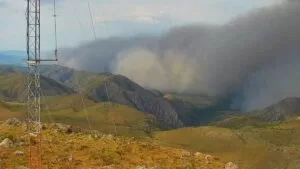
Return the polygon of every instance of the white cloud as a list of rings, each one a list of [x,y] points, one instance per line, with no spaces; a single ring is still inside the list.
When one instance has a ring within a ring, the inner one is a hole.
[[[154,24],[160,22],[154,18],[150,16],[139,16],[135,19],[139,22],[142,22],[150,24]]]

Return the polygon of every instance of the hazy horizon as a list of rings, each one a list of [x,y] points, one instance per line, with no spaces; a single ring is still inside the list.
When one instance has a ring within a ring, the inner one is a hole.
[[[188,3],[180,0],[172,1],[168,0],[160,1],[155,0],[150,2],[133,0],[129,4],[119,0],[108,1],[104,0],[102,1],[90,0],[91,9],[94,20],[96,32],[98,38],[106,38],[116,36],[126,37],[141,34],[151,35],[156,34],[160,34],[168,30],[173,27],[194,24],[208,23],[209,24],[223,24],[235,18],[236,16],[244,14],[254,9],[275,4],[283,0],[268,0],[260,1],[256,0],[244,2],[236,0],[229,1],[225,0],[214,0],[210,1],[200,0],[192,0]],[[94,39],[91,29],[91,22],[89,16],[87,1],[71,0],[57,0],[58,29],[58,40],[60,48],[75,46]],[[25,50],[25,31],[26,27],[25,16],[26,1],[22,1],[0,0],[0,21],[7,24],[2,25],[0,29],[0,51],[7,50]],[[54,34],[52,13],[53,9],[51,1],[42,1],[42,9],[41,18],[42,22],[41,29],[41,50],[45,52],[53,49],[54,45]]]

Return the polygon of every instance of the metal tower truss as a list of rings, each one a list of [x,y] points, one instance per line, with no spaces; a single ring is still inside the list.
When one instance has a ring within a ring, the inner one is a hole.
[[[28,80],[27,78],[28,86],[28,111],[26,120],[30,143],[29,148],[29,156],[28,167],[32,169],[38,169],[42,168],[41,145],[41,119],[40,115],[41,109],[40,105],[41,99],[41,94],[40,73],[39,66],[42,61],[57,61],[57,49],[55,49],[55,59],[41,59],[40,54],[40,19],[40,0],[27,0],[27,10],[26,14],[27,24],[27,53],[28,75]],[[54,10],[54,17],[56,23],[56,15]],[[54,1],[54,7],[55,9],[55,0]],[[55,27],[56,30],[56,24]]]
[[[27,126],[29,137],[29,153],[28,155],[29,159],[28,164],[31,169],[40,169],[42,165],[41,148],[41,132],[40,111],[40,97],[41,93],[40,82],[39,65],[33,62],[28,61],[28,66],[29,70],[28,75],[28,109],[27,122]]]

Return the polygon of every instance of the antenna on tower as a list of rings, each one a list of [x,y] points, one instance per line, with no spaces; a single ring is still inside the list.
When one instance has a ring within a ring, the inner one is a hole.
[[[41,90],[40,75],[40,71],[39,67],[41,62],[57,61],[57,40],[55,35],[56,46],[54,59],[41,59],[40,52],[40,41],[41,37],[40,31],[41,15],[40,11],[41,7],[40,0],[27,0],[27,10],[26,14],[27,24],[27,33],[26,31],[27,39],[27,53],[28,75],[28,103],[28,111],[26,120],[27,124],[28,133],[30,137],[29,142],[29,154],[28,167],[32,169],[38,169],[42,168],[42,163],[41,150],[42,152],[41,143],[41,114],[40,116],[41,108]],[[54,0],[54,8],[55,30],[56,35],[56,5]]]
[[[58,61],[58,51],[57,36],[57,21],[56,6],[56,0],[53,0],[53,10],[54,26],[54,37],[55,45],[54,56],[56,61]]]

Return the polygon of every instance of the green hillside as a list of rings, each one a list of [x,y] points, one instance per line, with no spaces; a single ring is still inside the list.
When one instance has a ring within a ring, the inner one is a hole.
[[[78,91],[80,90],[83,94],[88,96],[99,102],[103,102],[110,101],[131,107],[143,112],[147,112],[157,117],[161,122],[162,120],[165,124],[164,128],[168,129],[186,126],[206,125],[212,121],[219,120],[222,116],[232,112],[224,111],[229,109],[229,98],[212,97],[202,94],[170,93],[164,94],[158,91],[150,90],[145,89],[129,79],[123,76],[104,73],[95,73],[83,71],[80,71],[69,68],[56,65],[51,66],[45,66],[41,67],[41,71],[44,76],[54,79]]]
[[[41,68],[42,74],[47,77],[54,79],[80,92],[84,95],[89,97],[98,102],[113,102],[118,104],[125,105],[138,110],[142,112],[146,112],[156,117],[158,123],[163,122],[163,128],[174,128],[183,127],[184,125],[178,117],[178,113],[176,109],[165,99],[161,96],[149,90],[145,89],[129,79],[125,77],[120,75],[116,75],[99,73],[94,73],[76,70],[55,65],[57,66],[45,66]]]
[[[43,107],[42,120],[49,123],[54,122],[64,123],[88,129],[93,129],[101,131],[105,133],[113,133],[118,135],[129,136],[143,137],[147,135],[149,131],[152,126],[151,130],[155,130],[159,126],[155,126],[154,122],[154,118],[148,114],[129,107],[127,106],[109,102],[104,102],[98,103],[86,97],[81,98],[79,95],[68,95],[70,96],[44,98]],[[81,102],[83,98],[84,102]]]
[[[1,100],[0,101],[0,121],[4,121],[8,119],[9,118],[15,117],[18,118],[23,119],[23,118],[25,114],[24,109],[25,111],[26,105],[24,103],[8,102]]]
[[[169,93],[164,95],[164,98],[168,100],[177,111],[179,117],[183,122],[187,126],[201,126],[210,124],[210,123],[222,120],[226,118],[230,115],[239,114],[239,113],[234,111],[230,109],[230,97],[225,97],[209,96],[202,94],[183,94]]]
[[[206,127],[190,128],[186,128],[169,131],[157,132],[154,137],[159,140],[161,144],[187,148],[191,150],[213,154],[218,156],[225,160],[231,160],[237,163],[244,169],[281,169],[285,168],[292,169],[297,169],[300,167],[299,163],[300,155],[300,141],[299,137],[300,131],[300,120],[295,120],[293,121],[288,121],[280,123],[270,123],[257,127],[246,126],[242,128],[238,129],[223,128],[210,126]]]
[[[69,91],[63,90],[70,88],[82,94],[82,96],[88,97],[100,103],[105,102],[111,102],[130,107],[142,112],[146,112],[155,117],[157,123],[161,123],[161,127],[165,129],[180,128],[180,127],[189,126],[206,125],[213,121],[221,119],[224,114],[228,114],[224,110],[228,110],[228,102],[225,98],[211,97],[199,94],[178,94],[174,93],[165,95],[159,92],[146,89],[127,78],[121,75],[117,75],[80,71],[57,65],[43,65],[41,67],[43,95],[46,96],[65,95],[65,93]],[[21,75],[25,70],[19,67],[12,67],[6,66],[2,68],[2,73],[8,76],[17,74]],[[19,92],[16,92],[17,97],[24,98],[27,90],[20,89],[20,93],[22,91],[22,96],[18,96]],[[10,100],[22,100],[15,97]],[[4,84],[3,88],[7,87],[8,84]],[[4,76],[4,79],[9,78]],[[51,82],[50,79],[54,79]]]
[[[13,75],[0,76],[0,97],[4,99],[11,100],[21,100],[25,99],[27,94],[26,87],[26,77],[21,74],[11,74]]]
[[[220,103],[220,99],[221,98],[208,96],[204,94],[184,94],[172,93],[168,93],[164,95],[165,98],[171,100],[178,100],[190,103],[191,104],[196,105],[198,107],[203,108],[212,106],[218,104],[219,101]]]
[[[5,75],[0,75],[0,98],[13,101],[23,101],[27,99],[27,80],[25,75],[21,73],[13,73],[15,74]],[[68,95],[73,93],[75,92],[71,89],[51,79],[42,76],[41,78],[41,82],[42,94],[47,96],[64,95]]]
[[[269,124],[269,122],[267,121],[261,120],[259,117],[255,116],[247,115],[243,115],[235,116],[237,115],[233,115],[229,116],[223,117],[225,118],[219,121],[213,122],[212,121],[211,125],[215,125],[215,126],[227,128],[234,129],[240,129],[247,126],[254,127],[262,127]]]
[[[75,95],[42,97],[42,101],[41,106],[42,110],[41,115],[41,121],[49,123],[64,123],[72,125],[75,127],[80,127],[86,129],[91,129],[100,131],[108,134],[111,133],[124,136],[133,136],[142,138],[151,136],[150,133],[160,128],[159,123],[156,123],[155,117],[147,113],[142,112],[124,105],[108,102],[98,103],[87,97],[80,97],[80,95],[74,94]],[[27,107],[25,103],[0,101],[0,121],[4,121],[9,118],[16,117],[21,119],[25,119]]]
[[[122,92],[131,89],[128,85],[124,87],[120,84],[113,83],[115,76],[109,76],[98,74],[94,76],[88,76],[85,74],[80,74],[85,72],[78,71],[81,76],[70,76],[71,83],[76,83],[73,81],[77,80],[81,82],[86,81],[87,85],[86,88],[82,88],[81,93],[83,94],[76,93],[70,88],[65,86],[62,81],[58,82],[48,77],[42,76],[41,79],[42,93],[43,97],[41,99],[42,117],[42,121],[49,122],[57,122],[66,123],[85,128],[90,128],[100,130],[106,133],[112,133],[120,135],[135,136],[141,137],[148,136],[152,130],[155,130],[161,126],[160,120],[156,120],[155,116],[151,115],[151,114],[136,110],[134,106],[127,106],[124,102],[115,100],[119,95],[113,95],[114,89],[117,88],[122,90]],[[25,117],[27,108],[25,103],[27,92],[25,74],[19,69],[12,67],[11,70],[7,66],[0,70],[3,75],[0,78],[0,98],[4,98],[3,105],[1,112],[0,120],[4,120],[10,117],[18,117],[23,119]],[[107,86],[113,86],[106,89],[109,90],[110,99],[107,98],[106,91],[103,85],[103,81],[107,82]],[[100,93],[97,90],[96,95],[92,95],[99,87],[103,88]],[[49,72],[53,69],[50,69],[45,72]],[[103,95],[102,99],[98,98],[102,95]],[[62,74],[66,68],[63,68]]]

